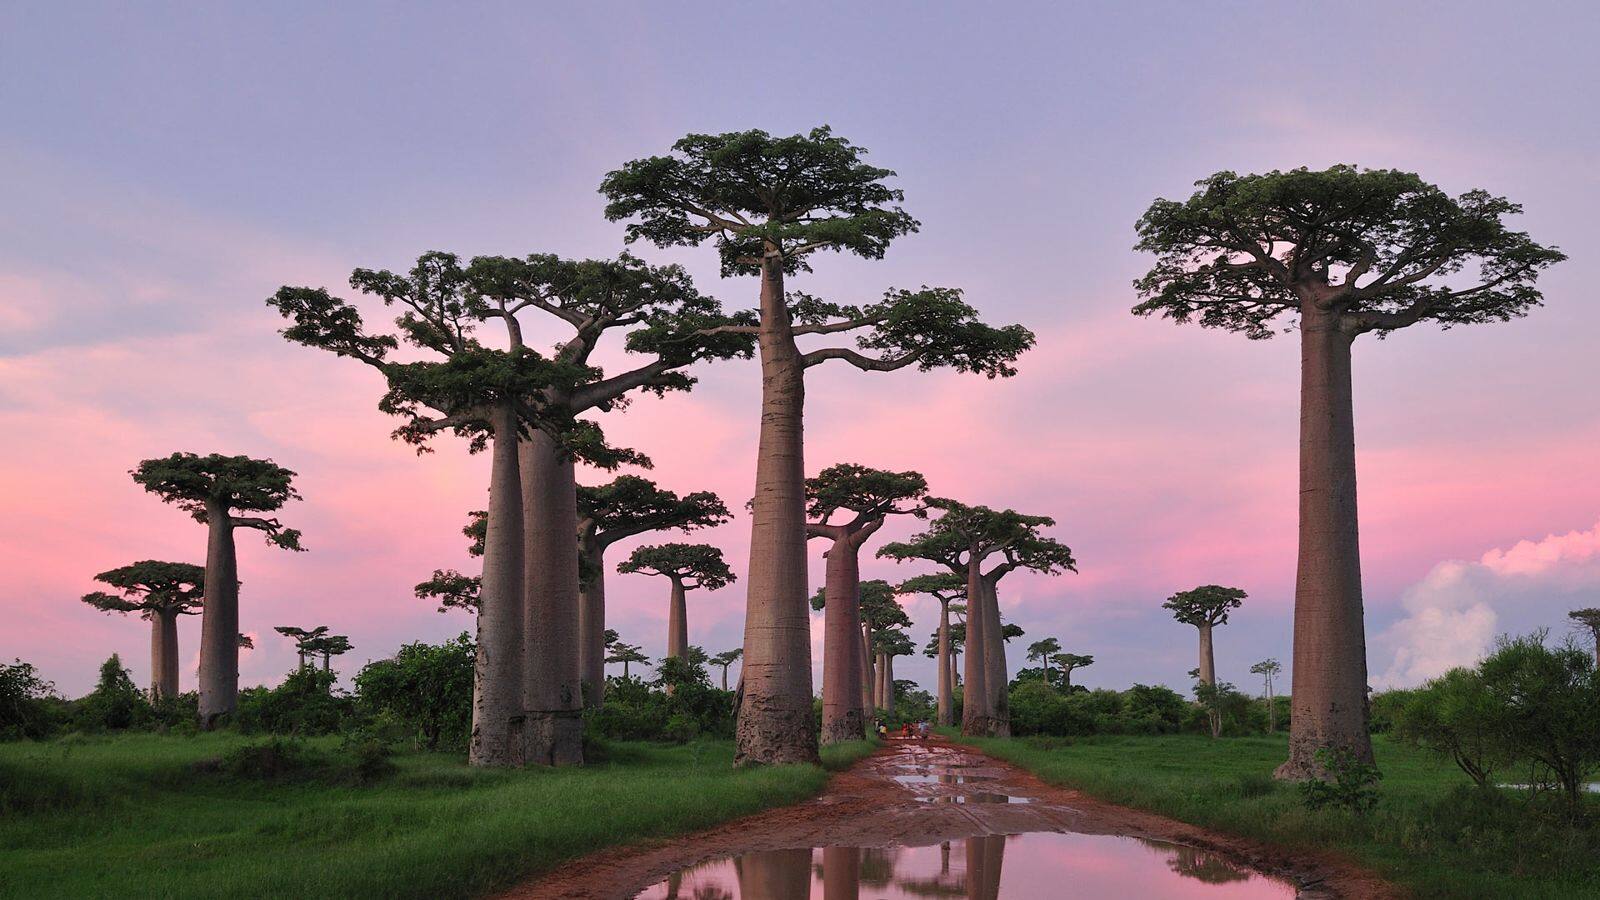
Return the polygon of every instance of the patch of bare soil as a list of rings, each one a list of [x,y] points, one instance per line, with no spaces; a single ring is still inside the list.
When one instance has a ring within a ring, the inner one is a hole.
[[[1213,832],[1154,814],[1109,804],[1070,789],[1051,786],[1025,771],[967,748],[936,740],[892,740],[878,752],[832,778],[822,794],[808,801],[746,817],[689,836],[604,850],[573,861],[507,892],[504,898],[579,900],[630,898],[669,875],[712,860],[757,851],[836,846],[868,847],[919,846],[984,835],[1062,832],[1133,837],[1190,847],[1294,884],[1303,898],[1399,898],[1403,892],[1356,864],[1335,855],[1289,850]]]

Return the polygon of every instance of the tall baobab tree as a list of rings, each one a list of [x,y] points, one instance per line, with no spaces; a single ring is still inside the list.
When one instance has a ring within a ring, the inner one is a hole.
[[[628,644],[618,641],[611,645],[606,662],[612,664],[621,663],[624,668],[623,677],[626,681],[630,676],[629,667],[631,663],[648,664],[651,659],[642,653],[642,648],[637,645]]]
[[[1170,610],[1177,621],[1197,628],[1199,640],[1199,661],[1197,671],[1198,681],[1211,688],[1216,687],[1213,635],[1214,628],[1227,623],[1230,610],[1239,608],[1248,596],[1242,589],[1212,585],[1203,585],[1190,590],[1175,593],[1163,604],[1163,608]],[[1213,737],[1219,737],[1221,725],[1220,711],[1213,704],[1208,712]]]
[[[1276,711],[1274,681],[1276,677],[1281,671],[1281,665],[1277,660],[1269,658],[1251,666],[1250,672],[1264,677],[1264,694],[1267,704],[1269,723],[1269,733],[1276,733]]]
[[[236,709],[238,688],[239,585],[234,531],[240,527],[261,531],[269,545],[300,552],[300,531],[284,527],[277,518],[239,513],[269,513],[300,497],[293,485],[295,473],[272,462],[243,456],[206,455],[179,452],[164,458],[142,460],[130,473],[134,481],[165,502],[174,505],[208,527],[208,544],[204,578],[198,709],[200,727],[208,730]]]
[[[1043,669],[1044,680],[1047,684],[1051,683],[1051,672],[1050,665],[1054,656],[1061,652],[1061,645],[1056,638],[1051,637],[1039,640],[1029,645],[1027,652],[1027,659],[1040,662]]]
[[[718,590],[732,583],[736,578],[717,547],[703,544],[666,543],[639,547],[617,567],[620,573],[637,573],[667,577],[671,584],[667,649],[666,658],[683,658],[689,647],[686,602],[687,591],[697,589]]]
[[[474,736],[469,756],[474,765],[558,764],[581,763],[577,509],[573,464],[580,459],[603,469],[647,459],[606,445],[598,425],[578,414],[617,407],[632,392],[688,389],[694,380],[679,370],[703,359],[752,354],[749,336],[708,331],[752,317],[725,318],[716,302],[697,293],[681,267],[650,267],[627,254],[615,261],[569,261],[537,254],[524,258],[480,257],[463,267],[454,254],[426,253],[408,275],[356,270],[351,286],[406,309],[396,324],[407,342],[442,357],[442,361],[398,364],[387,356],[399,343],[392,335],[367,335],[356,308],[320,289],[284,288],[268,302],[296,324],[283,332],[289,339],[361,360],[384,373],[390,388],[379,408],[409,419],[395,434],[423,449],[428,435],[447,429],[469,438],[473,451],[494,444],[480,608]],[[642,366],[606,377],[589,360],[606,331],[633,325],[625,349],[653,357]],[[520,316],[529,310],[549,314],[574,329],[547,359],[525,346]],[[475,339],[476,326],[496,318],[506,327],[508,350],[492,350]]]
[[[274,631],[292,640],[295,644],[297,655],[297,668],[305,668],[308,664],[308,659],[314,654],[313,645],[330,631],[329,626],[320,626],[310,629],[306,629],[290,626],[275,626]]]
[[[179,616],[197,614],[201,608],[204,580],[204,568],[187,563],[145,560],[97,574],[95,580],[114,588],[117,593],[96,591],[82,596],[82,601],[104,612],[137,612],[151,623],[151,671],[150,696],[152,700],[176,697],[180,692],[177,620]]]
[[[1077,569],[1070,548],[1039,532],[1055,524],[1052,518],[964,504],[944,498],[928,498],[926,506],[943,512],[924,532],[905,542],[888,544],[879,550],[879,555],[901,561],[920,559],[932,561],[965,580],[968,603],[966,661],[963,692],[963,734],[1001,736],[1010,735],[1008,685],[1004,645],[1009,630],[1020,637],[1021,629],[1003,625],[998,606],[997,583],[1014,570],[1025,569],[1052,575]],[[998,555],[1002,560],[984,571],[984,562]]]
[[[347,635],[325,634],[314,638],[308,644],[308,653],[322,656],[322,672],[330,672],[332,656],[342,655],[354,648]]]
[[[893,659],[899,656],[909,655],[915,651],[913,643],[902,628],[889,628],[879,631],[875,636],[874,647],[878,655],[878,706],[891,716],[895,715],[896,705],[896,697]]]
[[[603,703],[605,643],[605,550],[622,539],[654,531],[674,529],[686,532],[725,523],[732,517],[721,499],[711,492],[696,492],[681,497],[637,475],[623,475],[602,486],[579,486],[577,534],[582,576],[580,607],[580,663],[587,705],[597,707]]]
[[[1092,665],[1095,661],[1092,655],[1069,653],[1055,654],[1052,658],[1062,672],[1062,690],[1070,692],[1072,688],[1071,676],[1074,670]]]
[[[807,586],[803,438],[804,372],[829,360],[841,360],[863,371],[946,367],[998,376],[1014,374],[1013,362],[1034,340],[1022,326],[984,326],[956,289],[889,290],[879,302],[862,307],[840,305],[786,289],[785,276],[809,269],[814,255],[824,250],[880,259],[891,242],[919,225],[899,207],[903,193],[885,183],[895,173],[863,163],[864,150],[820,127],[808,133],[776,138],[762,131],[686,136],[674,144],[670,154],[631,161],[603,179],[607,219],[628,220],[627,240],[645,239],[659,246],[716,244],[724,275],[760,275],[758,321],[742,330],[757,337],[762,367],[762,401],[748,583],[743,690],[737,728],[736,764],[816,762],[819,748],[812,707]],[[856,348],[829,346],[801,352],[797,336],[856,332]]]
[[[1290,755],[1276,776],[1296,780],[1323,776],[1318,750],[1345,749],[1364,762],[1372,761],[1366,702],[1367,676],[1360,572],[1350,351],[1356,338],[1370,332],[1382,337],[1423,321],[1452,326],[1510,320],[1542,302],[1536,276],[1565,257],[1504,224],[1521,207],[1477,189],[1453,198],[1412,173],[1338,165],[1322,171],[1296,170],[1255,175],[1220,172],[1202,181],[1188,201],[1156,200],[1139,221],[1137,249],[1157,254],[1156,264],[1135,284],[1142,301],[1132,310],[1268,339],[1285,317],[1300,335],[1301,401],[1298,570],[1296,587]]]
[[[879,698],[877,689],[881,667],[875,650],[876,636],[884,630],[909,627],[912,623],[896,599],[896,589],[886,581],[878,579],[861,582],[858,586],[859,616],[861,623],[861,647],[863,706],[870,710],[877,708]],[[826,610],[825,588],[810,601],[814,610]]]
[[[862,739],[866,732],[869,711],[862,707],[860,643],[856,636],[861,630],[859,615],[860,549],[892,514],[920,514],[919,501],[927,492],[926,480],[920,473],[887,471],[854,464],[837,464],[805,481],[808,518],[815,520],[807,525],[807,536],[829,540],[826,560],[821,741],[824,745]]]
[[[742,648],[735,648],[716,654],[710,658],[710,663],[721,668],[721,686],[724,691],[728,691],[728,671],[730,666],[741,658],[743,654]]]
[[[931,643],[937,669],[936,721],[939,726],[953,725],[953,693],[956,681],[954,658],[956,651],[952,635],[951,611],[965,596],[965,582],[957,575],[947,572],[913,577],[900,584],[896,590],[902,594],[927,594],[934,597],[940,604],[940,618]]]

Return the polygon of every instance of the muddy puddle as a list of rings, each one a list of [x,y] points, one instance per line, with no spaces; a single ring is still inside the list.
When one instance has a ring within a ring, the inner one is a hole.
[[[861,774],[885,786],[868,809],[842,817],[823,833],[808,834],[805,845],[776,847],[770,837],[677,870],[625,895],[650,900],[906,900],[943,897],[984,899],[1081,897],[1148,898],[1288,898],[1297,895],[1294,883],[1264,875],[1221,855],[1175,842],[1109,829],[1078,808],[1041,796],[1049,791],[990,760],[953,747],[912,743],[870,761]]]

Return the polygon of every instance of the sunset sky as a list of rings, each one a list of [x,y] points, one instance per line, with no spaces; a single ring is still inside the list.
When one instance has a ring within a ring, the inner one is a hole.
[[[1133,224],[1154,197],[1182,197],[1206,174],[1344,163],[1412,170],[1454,194],[1480,186],[1526,206],[1514,224],[1572,257],[1541,280],[1547,303],[1523,321],[1443,332],[1425,326],[1357,345],[1355,387],[1370,668],[1374,685],[1410,684],[1475,658],[1497,634],[1547,627],[1564,637],[1568,608],[1600,605],[1600,302],[1600,117],[1595,116],[1600,12],[1589,3],[1431,5],[1250,3],[951,5],[905,2],[804,4],[466,4],[447,15],[413,4],[255,5],[12,4],[0,17],[0,537],[0,658],[30,660],[68,696],[84,692],[111,651],[148,681],[148,625],[80,604],[96,572],[144,558],[204,561],[204,529],[139,489],[126,474],[140,459],[185,450],[266,456],[298,472],[304,500],[282,511],[310,552],[292,555],[240,533],[245,683],[273,682],[295,662],[272,626],[326,624],[353,639],[344,675],[406,643],[472,630],[467,614],[442,615],[410,593],[435,567],[472,567],[458,528],[484,502],[488,462],[449,437],[423,458],[390,440],[376,372],[284,341],[264,299],[283,283],[343,288],[352,267],[404,269],[423,251],[611,257],[624,247],[596,189],[604,173],[630,159],[663,152],[682,134],[760,128],[784,135],[826,123],[892,170],[922,228],[876,262],[826,255],[792,287],[844,302],[872,301],[890,286],[959,286],[992,323],[1023,322],[1039,336],[1014,379],[822,367],[808,381],[807,470],[847,461],[926,473],[935,494],[1052,517],[1081,562],[1079,575],[1007,578],[1000,595],[1007,619],[1098,659],[1081,684],[1188,683],[1196,636],[1159,607],[1169,593],[1209,582],[1243,587],[1251,597],[1217,637],[1220,678],[1258,691],[1248,665],[1271,655],[1289,665],[1296,518],[1297,346],[1293,335],[1265,342],[1132,316],[1133,281],[1150,262],[1133,251]],[[655,458],[654,480],[675,491],[716,490],[741,516],[700,534],[745,573],[759,393],[756,363],[705,366],[698,389],[605,416],[608,435]],[[666,583],[610,573],[610,624],[655,658],[666,646]],[[690,641],[716,653],[740,642],[743,583],[690,598]],[[713,250],[638,247],[649,261],[679,261],[730,308],[754,304],[754,279],[719,279]],[[182,625],[183,688],[193,688],[199,622]],[[919,648],[935,624],[933,601],[909,602]],[[924,570],[870,560],[863,576],[898,579]],[[932,688],[932,666],[919,655],[896,670]],[[891,522],[885,540],[911,534],[914,522]]]

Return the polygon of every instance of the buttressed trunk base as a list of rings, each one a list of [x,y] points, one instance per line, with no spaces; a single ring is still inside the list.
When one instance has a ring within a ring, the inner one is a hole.
[[[1352,335],[1339,328],[1338,314],[1320,311],[1308,300],[1300,316],[1302,349],[1299,544],[1294,625],[1290,758],[1274,772],[1277,779],[1298,780],[1323,777],[1325,768],[1316,758],[1319,750],[1347,749],[1361,762],[1372,762],[1372,748],[1367,726],[1367,672],[1359,552],[1351,367]]]

